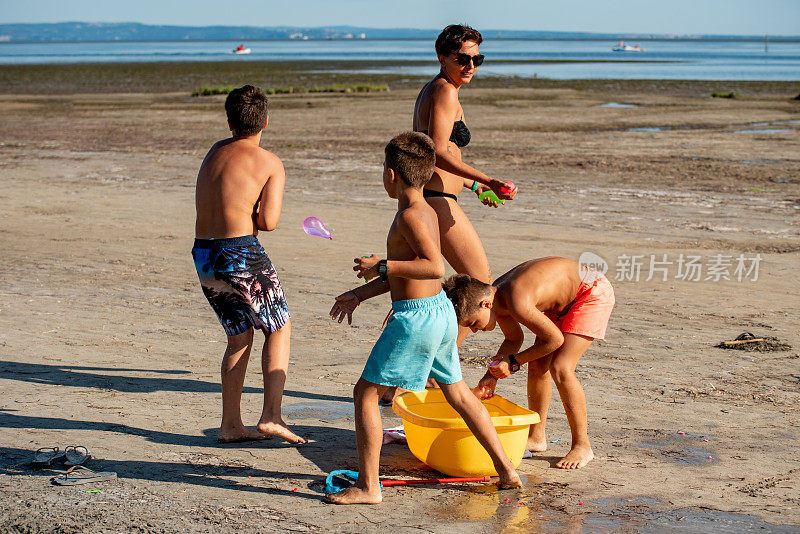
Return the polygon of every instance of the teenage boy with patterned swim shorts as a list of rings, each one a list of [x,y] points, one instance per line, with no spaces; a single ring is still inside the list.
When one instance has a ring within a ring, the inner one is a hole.
[[[289,358],[291,323],[286,302],[276,270],[256,237],[258,230],[271,231],[276,228],[281,213],[285,176],[281,159],[259,146],[262,132],[268,122],[267,97],[260,89],[247,85],[229,92],[225,105],[231,137],[217,142],[209,150],[198,173],[196,189],[196,237],[192,254],[203,291],[228,336],[221,369],[223,411],[218,437],[219,442],[238,442],[278,436],[291,443],[305,443],[305,439],[294,434],[283,421],[280,411]],[[252,347],[255,328],[265,333],[262,357],[264,396],[262,413],[255,429],[244,426],[241,417],[240,405],[246,369]]]

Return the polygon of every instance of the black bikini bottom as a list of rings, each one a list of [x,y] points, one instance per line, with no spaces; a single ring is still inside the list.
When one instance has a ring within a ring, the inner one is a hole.
[[[425,198],[434,197],[443,197],[450,198],[456,201],[458,200],[456,195],[449,193],[433,190],[427,189],[423,189],[423,195]]]

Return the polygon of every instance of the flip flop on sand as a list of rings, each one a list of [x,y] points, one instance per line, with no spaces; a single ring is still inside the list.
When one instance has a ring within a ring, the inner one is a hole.
[[[49,467],[65,458],[65,453],[57,447],[41,448],[35,451],[31,464],[38,467]]]
[[[86,447],[82,446],[69,446],[64,449],[64,454],[66,458],[65,463],[66,466],[79,466],[87,464],[91,459],[91,455]]]
[[[118,473],[114,472],[96,472],[82,466],[73,466],[64,474],[50,478],[53,484],[66,486],[79,485],[116,479]]]

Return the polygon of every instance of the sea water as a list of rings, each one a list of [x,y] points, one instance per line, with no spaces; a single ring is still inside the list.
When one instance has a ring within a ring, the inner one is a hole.
[[[770,42],[768,52],[760,41],[710,41],[656,40],[639,42],[646,52],[619,53],[610,50],[615,43],[608,40],[489,39],[481,45],[481,52],[486,55],[486,62],[478,70],[480,76],[519,77],[538,77],[555,79],[674,79],[719,80],[800,80],[800,42]],[[231,61],[311,61],[326,69],[326,63],[334,61],[356,61],[361,64],[344,66],[347,72],[383,73],[404,73],[410,75],[433,75],[439,70],[431,40],[414,39],[400,40],[354,40],[280,40],[236,42],[232,41],[140,41],[32,43],[0,43],[0,65],[91,63]],[[252,49],[248,55],[233,55],[232,50],[241,43]]]

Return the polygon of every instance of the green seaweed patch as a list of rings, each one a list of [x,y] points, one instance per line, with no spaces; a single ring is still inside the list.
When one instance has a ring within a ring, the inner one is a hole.
[[[282,94],[289,94],[304,93],[308,90],[304,87],[299,87],[289,86],[287,87],[268,87],[262,88],[265,94],[269,95]]]
[[[192,91],[192,97],[203,96],[222,95],[230,93],[235,87],[231,86],[204,86]]]
[[[720,98],[735,99],[740,97],[740,94],[736,91],[717,91],[713,92],[709,95],[713,98]]]
[[[372,84],[334,84],[320,87],[312,87],[308,92],[315,93],[357,93],[380,92],[385,92],[389,91],[389,86],[385,84],[376,85]]]
[[[312,93],[357,93],[386,92],[390,90],[388,84],[331,84],[333,85],[309,87],[293,86],[263,87],[262,89],[266,95],[287,94]],[[205,96],[222,95],[230,93],[234,88],[233,86],[205,86],[195,89],[192,93],[192,97]]]

